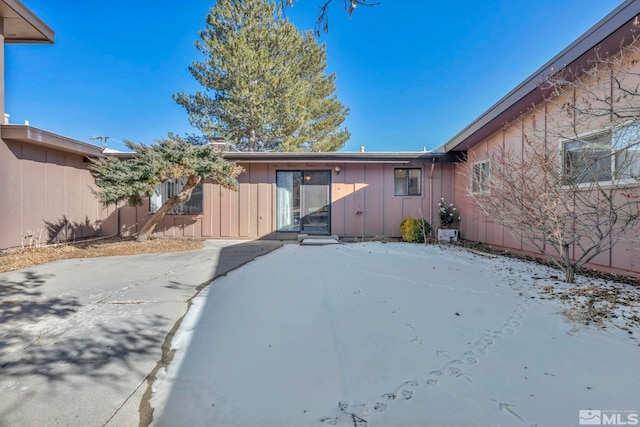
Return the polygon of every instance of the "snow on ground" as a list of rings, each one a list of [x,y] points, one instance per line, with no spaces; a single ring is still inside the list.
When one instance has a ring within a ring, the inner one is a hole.
[[[549,286],[567,287],[554,279],[560,272],[545,267],[502,257],[487,258],[450,246],[367,243],[324,246],[287,245],[217,280],[200,295],[173,341],[177,356],[154,388],[155,426],[192,425],[239,426],[456,426],[579,425],[579,410],[617,411],[618,421],[633,420],[640,406],[639,327],[628,328],[585,326],[566,319],[562,300],[549,298]],[[578,277],[580,287],[595,281]]]

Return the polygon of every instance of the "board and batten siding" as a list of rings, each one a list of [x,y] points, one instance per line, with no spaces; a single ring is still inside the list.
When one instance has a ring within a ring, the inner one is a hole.
[[[344,237],[373,237],[377,236],[398,237],[400,221],[405,218],[422,216],[431,222],[435,229],[438,225],[437,204],[442,196],[449,202],[455,202],[453,187],[454,168],[452,164],[440,163],[433,164],[420,162],[412,165],[383,163],[239,163],[246,170],[238,178],[238,191],[232,191],[206,180],[203,189],[203,213],[199,215],[167,215],[158,225],[156,236],[249,239],[283,237],[280,232],[276,237],[276,170],[331,170],[331,233]],[[422,169],[422,191],[420,196],[394,196],[394,168],[418,168]],[[147,201],[141,207],[121,207],[122,232],[133,234],[149,217]],[[335,172],[335,166],[340,166],[340,173]]]
[[[113,210],[102,206],[96,199],[91,190],[96,187],[83,156],[23,142],[0,140],[0,197],[3,201],[0,205],[0,248],[7,248],[48,243],[65,223],[66,239],[82,238],[111,232],[115,232]]]

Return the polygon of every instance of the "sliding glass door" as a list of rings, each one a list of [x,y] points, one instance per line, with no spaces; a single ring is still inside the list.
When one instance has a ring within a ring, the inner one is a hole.
[[[328,234],[330,230],[330,171],[276,171],[277,194],[276,207],[277,231],[285,231],[321,234]]]

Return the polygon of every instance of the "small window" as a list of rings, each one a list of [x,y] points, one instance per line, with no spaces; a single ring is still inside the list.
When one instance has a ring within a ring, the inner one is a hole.
[[[616,129],[614,136],[614,141],[616,153],[615,160],[615,169],[618,179],[632,179],[636,180],[640,179],[640,125],[632,125]]]
[[[421,169],[394,169],[394,195],[399,196],[417,196],[421,195]]]
[[[472,164],[471,177],[471,193],[489,193],[489,182],[488,182],[490,175],[490,163],[489,159],[484,161],[478,162]]]
[[[611,181],[612,177],[612,141],[611,132],[606,131],[563,142],[564,144],[564,177],[567,182],[578,183],[576,184],[584,183],[606,181]]]
[[[188,178],[180,178],[165,182],[155,187],[154,193],[150,198],[149,213],[153,214],[169,199],[179,193],[186,183]],[[203,188],[201,182],[193,190],[190,200],[177,206],[169,212],[169,214],[190,215],[203,214]]]

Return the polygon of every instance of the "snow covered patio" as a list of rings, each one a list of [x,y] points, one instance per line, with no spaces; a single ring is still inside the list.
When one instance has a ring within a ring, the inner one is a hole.
[[[639,327],[623,330],[611,325],[604,329],[570,322],[562,311],[569,307],[549,297],[544,287],[569,288],[558,280],[559,271],[502,257],[488,258],[451,246],[428,246],[397,243],[369,243],[319,246],[287,245],[213,282],[197,298],[173,340],[175,358],[154,384],[154,425],[275,426],[452,426],[571,425],[604,419],[638,424],[640,365]],[[636,311],[619,306],[615,321],[621,325]],[[598,283],[591,279],[578,277],[578,287]],[[637,289],[628,291],[637,297]]]

